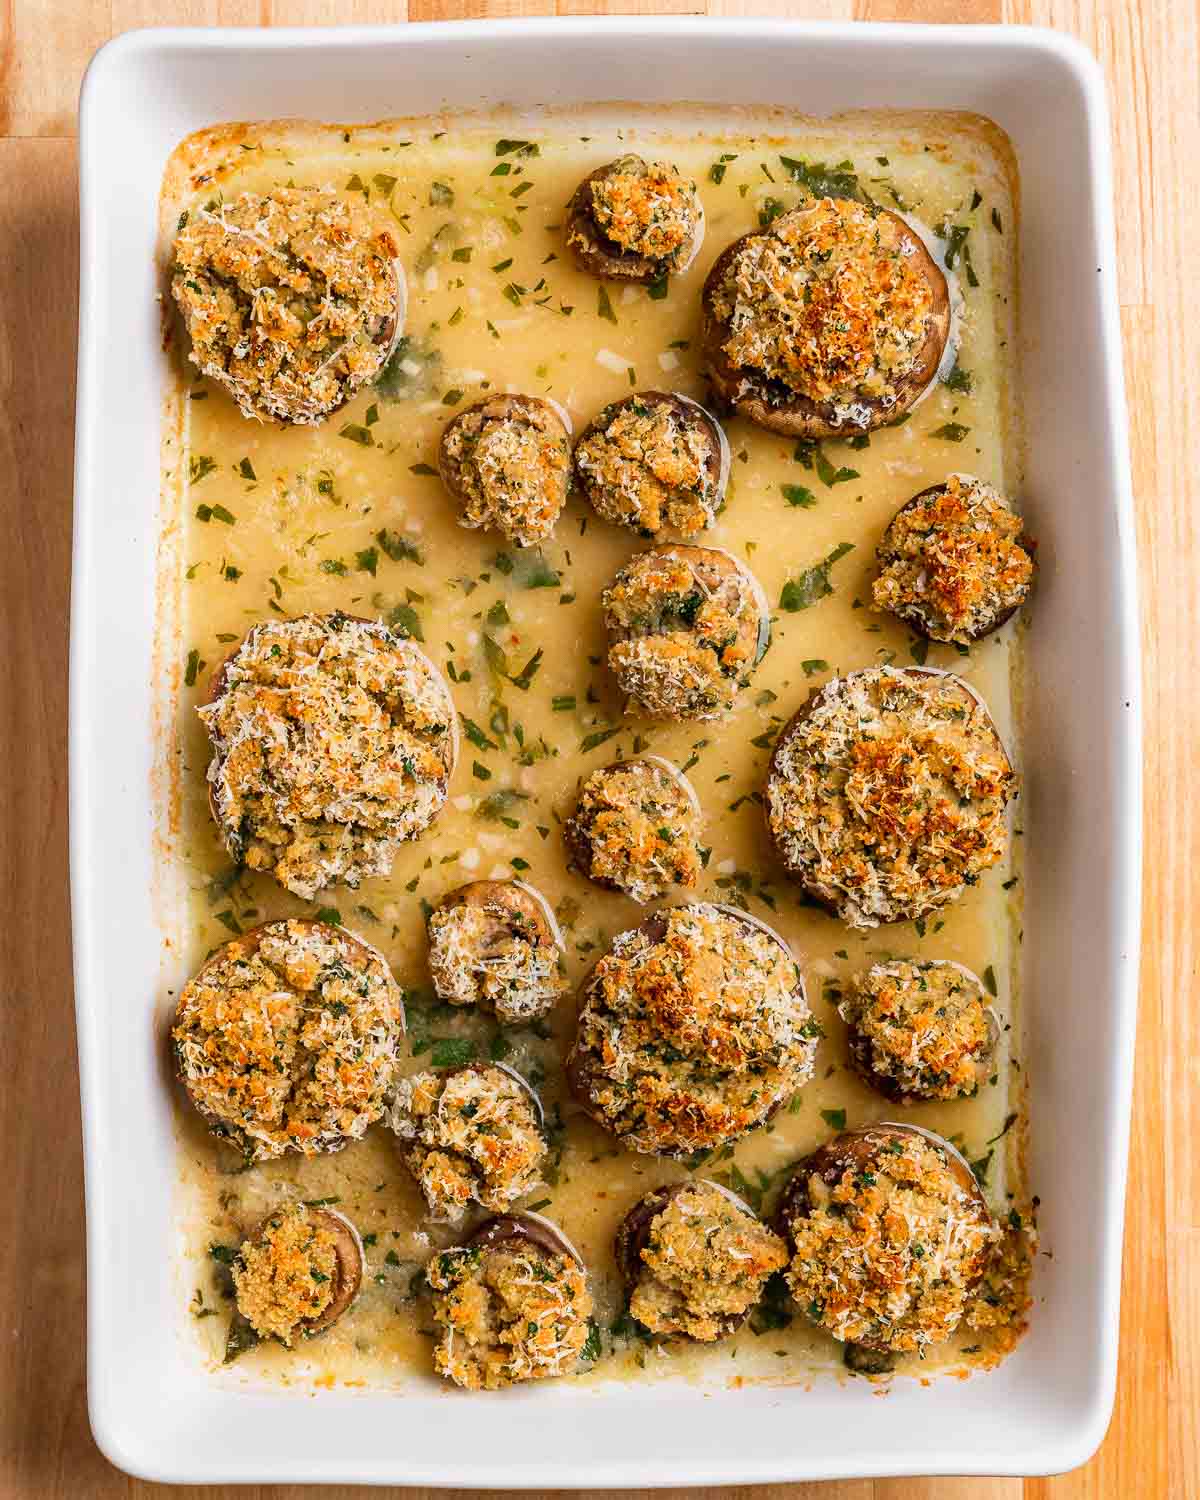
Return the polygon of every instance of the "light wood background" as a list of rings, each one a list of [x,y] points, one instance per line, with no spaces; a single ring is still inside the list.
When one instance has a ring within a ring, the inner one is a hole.
[[[98,1453],[88,1432],[84,1376],[83,1209],[67,904],[66,714],[77,239],[75,113],[80,76],[91,53],[113,34],[142,24],[287,24],[405,20],[405,0],[4,0],[0,5],[0,773],[0,1132],[4,1161],[0,1205],[0,1500],[139,1499],[167,1491],[120,1476]],[[738,1500],[1154,1500],[1200,1496],[1200,1007],[1192,913],[1200,908],[1200,702],[1193,677],[1200,626],[1200,426],[1194,417],[1200,390],[1200,25],[1194,0],[707,0],[709,12],[813,18],[1038,23],[1078,34],[1100,57],[1108,75],[1114,122],[1122,316],[1131,411],[1145,646],[1147,870],[1140,1024],[1125,1266],[1120,1381],[1114,1422],[1100,1454],[1080,1472],[1048,1481],[904,1480],[735,1490]],[[556,0],[408,0],[408,20],[545,13]],[[558,13],[705,10],[705,0],[557,0]],[[257,1499],[298,1497],[302,1490],[254,1490]],[[335,1500],[376,1491],[333,1489]]]

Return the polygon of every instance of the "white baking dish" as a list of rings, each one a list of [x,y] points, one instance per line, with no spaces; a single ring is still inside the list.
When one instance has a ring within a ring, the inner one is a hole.
[[[87,1174],[89,1257],[89,1399],[94,1434],[111,1460],[139,1476],[178,1481],[351,1481],[531,1489],[747,1482],[910,1473],[1036,1474],[1073,1467],[1095,1450],[1109,1418],[1115,1378],[1121,1235],[1136,999],[1139,850],[1139,740],[1134,548],[1120,365],[1107,124],[1098,68],[1078,46],[1050,33],[1014,28],[822,25],[664,18],[435,25],[332,31],[169,30],[129,34],[104,48],[89,70],[82,97],[82,290],[76,483],[71,755],[74,934]],[[708,1393],[682,1385],[551,1387],[484,1399],[437,1394],[234,1392],[214,1381],[196,1359],[172,1271],[176,1142],[162,1053],[150,1022],[162,1002],[159,814],[168,794],[157,749],[169,724],[177,663],[155,659],[160,419],[164,376],[154,262],[157,192],[167,155],[185,134],[212,121],[287,116],[351,121],[461,107],[612,101],[786,104],[819,114],[854,108],[965,108],[993,117],[1013,138],[1022,178],[1022,391],[1028,450],[1025,508],[1044,557],[1027,691],[1027,798],[1038,835],[1028,864],[1026,978],[1032,1121],[1031,1182],[1042,1199],[1043,1247],[1032,1330],[1015,1355],[989,1377],[897,1384],[884,1400],[863,1381]]]

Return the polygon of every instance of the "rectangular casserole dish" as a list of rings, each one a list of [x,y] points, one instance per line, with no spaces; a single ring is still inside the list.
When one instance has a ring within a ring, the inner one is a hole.
[[[1115,1383],[1121,1232],[1136,993],[1140,805],[1134,547],[1121,379],[1107,127],[1098,68],[1082,49],[1049,33],[1009,28],[838,26],[668,19],[496,22],[337,31],[165,31],[132,33],[105,47],[87,74],[81,108],[82,267],[71,727],[73,913],[87,1176],[89,1253],[89,1403],[96,1440],[115,1464],[146,1478],[184,1482],[374,1482],[530,1489],[759,1482],[910,1473],[1039,1474],[1082,1463],[1103,1437]],[[615,101],[791,104],[818,115],[849,109],[971,109],[1007,130],[1022,168],[1021,375],[1027,446],[1025,509],[1044,558],[1026,700],[1025,792],[1039,833],[1026,892],[1025,997],[1031,1084],[1030,1180],[1041,1199],[1042,1248],[1030,1334],[997,1372],[965,1381],[897,1382],[884,1400],[863,1381],[708,1393],[682,1385],[538,1389],[479,1399],[322,1391],[319,1415],[295,1392],[222,1390],[196,1360],[174,1276],[176,1143],[165,1059],[150,1021],[161,1003],[171,898],[162,881],[171,730],[181,653],[159,632],[159,463],[164,380],[154,253],[159,186],[166,157],[186,133],[214,121],[289,116],[351,121],[453,108]]]

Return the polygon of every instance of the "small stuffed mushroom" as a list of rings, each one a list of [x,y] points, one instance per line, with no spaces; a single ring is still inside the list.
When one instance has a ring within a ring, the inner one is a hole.
[[[770,613],[765,595],[755,576],[731,554],[719,549],[668,545],[637,554],[618,574],[602,595],[603,616],[609,639],[608,664],[628,701],[627,710],[662,719],[707,721],[722,718],[733,710],[740,689],[746,685],[770,642]]]
[[[460,411],[444,430],[439,448],[438,467],[442,481],[459,506],[459,524],[468,529],[495,528],[517,547],[536,546],[550,535],[567,501],[571,475],[570,428],[564,412],[555,404],[534,396],[498,394],[474,403]]]
[[[951,1100],[975,1095],[991,1072],[999,1030],[982,981],[966,967],[951,961],[896,960],[877,964],[854,978],[837,1010],[847,1025],[850,1056],[859,1075],[880,1093],[897,1102]]]
[[[472,882],[446,895],[428,917],[429,965],[436,995],[447,1003],[460,1006],[477,1006],[493,1013],[502,1024],[520,1024],[549,1012],[568,987],[560,967],[565,948],[563,937],[545,896],[523,881],[487,881]]]
[[[568,1083],[586,1112],[631,1151],[680,1159],[723,1146],[764,1123],[810,1078],[819,1029],[810,1012],[800,971],[785,941],[764,923],[732,907],[697,903],[660,910],[635,929],[619,934],[581,986],[576,1036],[567,1064]]]
[[[308,901],[336,881],[356,888],[364,878],[389,873],[400,843],[420,836],[443,809],[458,753],[458,720],[445,678],[418,647],[379,622],[336,613],[267,621],[253,628],[215,674],[208,702],[198,709],[214,751],[207,774],[211,812],[231,856],[254,870],[269,871],[282,886]]]
[[[713,525],[724,505],[730,465],[729,444],[717,420],[696,402],[676,393],[645,391],[606,406],[584,430],[576,446],[574,458],[578,483],[598,515],[645,538],[689,540]]]
[[[291,919],[266,923],[222,945],[205,962],[180,995],[171,1037],[178,1077],[214,1135],[235,1143],[249,1161],[267,1161],[294,1150],[306,1155],[337,1151],[383,1117],[394,1084],[405,1023],[401,994],[383,957],[368,942],[344,929],[318,921]]]
[[[425,1275],[433,1294],[433,1318],[442,1331],[433,1353],[436,1372],[460,1386],[473,1390],[493,1390],[528,1381],[567,1375],[574,1370],[587,1342],[593,1305],[583,1259],[558,1227],[535,1213],[497,1216],[483,1224],[464,1245],[441,1252],[430,1261]]]
[[[643,904],[666,896],[674,886],[689,889],[697,884],[703,864],[700,842],[702,815],[699,800],[691,782],[673,764],[654,755],[600,767],[583,782],[574,813],[564,826],[564,836],[572,866],[602,888],[621,891]]]
[[[364,1250],[358,1231],[346,1217],[334,1210],[295,1202],[269,1213],[242,1245],[231,1267],[238,1312],[260,1338],[276,1338],[290,1349],[297,1339],[308,1339],[330,1327],[355,1303],[363,1280]]]
[[[928,668],[880,668],[862,670],[824,684],[792,718],[776,742],[766,781],[764,803],[768,829],[782,861],[806,892],[853,928],[871,928],[882,922],[913,920],[953,900],[1003,856],[1007,846],[1006,806],[1017,790],[1017,778],[987,708],[972,688],[956,675]]]
[[[923,490],[904,505],[889,524],[875,553],[881,570],[872,587],[875,608],[895,614],[923,636],[938,641],[967,645],[1003,625],[1022,605],[1030,593],[1035,567],[1034,546],[1007,500],[994,487],[967,475],[951,474],[944,483]]]
[[[950,336],[951,312],[948,282],[917,231],[895,213],[846,199],[823,198],[783,214],[767,227],[733,242],[714,263],[703,290],[703,340],[706,372],[717,394],[753,423],[789,436],[811,439],[853,435],[896,421],[911,408],[935,378]]]
[[[380,372],[404,327],[405,283],[395,240],[360,200],[314,189],[282,188],[265,195],[245,193],[229,204],[190,210],[175,240],[171,288],[191,340],[190,359],[206,376],[226,388],[246,417],[297,424],[321,423]]]
[[[519,1074],[502,1064],[479,1064],[441,1072],[426,1070],[399,1082],[388,1120],[402,1142],[402,1157],[423,1193],[433,1221],[459,1224],[473,1202],[493,1212],[502,1212],[541,1185],[540,1170],[548,1152],[541,1104],[535,1092]]]
[[[950,1144],[931,1131],[885,1122],[836,1136],[799,1165],[784,1190],[777,1213],[777,1227],[788,1243],[791,1261],[785,1276],[794,1299],[810,1320],[847,1345],[892,1356],[925,1349],[948,1340],[960,1323],[972,1292],[986,1269],[1000,1233],[969,1164]],[[870,1369],[869,1363],[848,1361],[854,1369]],[[887,1368],[882,1361],[870,1373]]]
[[[638,1201],[621,1222],[615,1239],[616,1264],[630,1296],[629,1311],[634,1319],[653,1334],[705,1343],[717,1341],[736,1331],[760,1299],[769,1276],[787,1266],[789,1256],[783,1240],[757,1218],[752,1209],[728,1189],[703,1178],[655,1189]]]
[[[699,250],[704,234],[704,213],[695,184],[664,163],[649,163],[630,153],[592,172],[577,188],[568,205],[566,216],[566,244],[580,269],[599,278],[649,283],[686,269]]]

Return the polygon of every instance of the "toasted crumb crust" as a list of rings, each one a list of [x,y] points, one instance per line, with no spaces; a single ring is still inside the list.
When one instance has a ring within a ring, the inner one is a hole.
[[[852,927],[869,928],[881,922],[916,918],[956,898],[1004,853],[1008,841],[1004,810],[1018,783],[986,708],[960,678],[930,669],[868,668],[828,683],[794,717],[777,742],[764,791],[768,827],[785,866]]]
[[[486,399],[463,409],[444,430],[439,451],[439,469],[444,483],[460,503],[459,523],[468,529],[493,526],[519,547],[533,546],[550,535],[566,502],[570,480],[571,454],[567,430],[559,413],[549,403],[535,397],[502,395]]]
[[[271,1214],[257,1239],[245,1242],[231,1268],[239,1311],[262,1337],[275,1337],[290,1348],[295,1338],[304,1333],[303,1325],[319,1317],[332,1302],[338,1273],[335,1237],[327,1223],[302,1203],[292,1203]]]
[[[662,392],[648,391],[606,406],[585,431],[575,449],[575,467],[589,502],[603,518],[650,538],[667,531],[686,540],[713,525],[724,504],[721,435],[713,419],[695,404]]]
[[[567,1254],[555,1254],[524,1239],[491,1246],[465,1246],[443,1252],[431,1259],[425,1275],[433,1292],[433,1317],[443,1330],[434,1351],[435,1371],[464,1388],[493,1390],[521,1382],[570,1374],[586,1343],[593,1304],[582,1267]]]
[[[933,307],[933,292],[911,250],[911,237],[898,217],[849,200],[825,198],[780,216],[763,233],[747,236],[713,293],[713,311],[728,331],[722,349],[732,367],[776,383],[817,405],[850,412],[862,400],[895,401],[900,380],[911,371],[926,339]]]
[[[958,964],[945,961],[898,960],[876,965],[854,978],[838,1010],[850,1029],[850,1051],[860,1073],[892,1096],[945,1100],[972,1096],[986,1079],[991,1065],[995,1031],[982,981]]]
[[[1013,1348],[1028,1325],[1028,1316],[1032,1303],[1030,1285],[1039,1239],[1033,1203],[1009,1209],[985,1271],[969,1297],[963,1321],[969,1328],[991,1334],[992,1362],[997,1363]]]
[[[583,783],[574,813],[563,829],[574,864],[595,883],[622,891],[641,904],[664,897],[674,885],[688,890],[697,884],[702,866],[700,847],[701,813],[698,805],[675,769],[648,759],[636,759],[598,769]]]
[[[403,314],[397,244],[363,204],[325,190],[281,188],[265,196],[244,193],[232,203],[190,210],[175,242],[172,291],[191,337],[191,361],[228,390],[245,416],[308,424],[320,422],[380,371]]]
[[[214,748],[208,774],[212,811],[231,855],[255,870],[269,870],[283,886],[307,900],[335,880],[356,887],[364,878],[389,872],[398,844],[420,834],[443,808],[456,753],[454,709],[445,681],[420,650],[379,623],[335,614],[265,622],[252,630],[218,673],[211,701],[198,710]]]
[[[628,154],[589,175],[575,192],[567,211],[567,246],[583,269],[594,274],[645,281],[683,269],[692,257],[702,228],[703,214],[695,183],[681,176],[674,167],[661,163],[648,164],[639,156]]]
[[[659,547],[634,556],[602,594],[603,617],[610,641],[608,662],[624,694],[647,715],[671,719],[713,720],[727,715],[767,647],[770,625],[760,589],[752,574],[728,554],[712,549],[692,547]]]
[[[968,1193],[948,1164],[945,1152],[930,1141],[908,1133],[890,1133],[882,1125],[879,1140],[870,1153],[849,1164],[831,1182],[817,1170],[806,1175],[806,1211],[790,1214],[786,1226],[793,1252],[786,1278],[794,1298],[811,1320],[841,1340],[899,1354],[944,1342],[959,1324],[972,1291],[986,1267],[999,1232],[977,1195]]]
[[[448,895],[428,917],[429,967],[438,998],[457,1006],[477,1005],[494,1013],[502,1023],[521,1023],[550,1011],[568,986],[560,969],[561,947],[556,933],[528,890],[516,882],[479,882]]]
[[[292,1149],[307,1154],[337,1150],[380,1118],[393,1084],[404,1020],[400,993],[383,958],[362,939],[324,923],[291,920],[268,923],[221,946],[182,990],[172,1037],[180,1078],[215,1133],[231,1138],[252,1160],[265,1161]]]
[[[702,1342],[712,1342],[728,1334],[759,1300],[768,1277],[789,1263],[784,1241],[712,1183],[701,1181],[688,1184],[671,1196],[649,1224],[639,1258],[641,1270],[630,1299],[630,1314],[652,1333],[683,1336]]]
[[[685,1156],[725,1144],[761,1124],[811,1076],[818,1031],[809,1011],[800,973],[784,944],[770,931],[716,905],[698,903],[661,910],[640,927],[620,934],[584,983],[575,1042],[568,1064],[572,1086],[587,1110],[630,1149],[664,1156]]]
[[[403,1158],[424,1194],[431,1216],[439,1222],[460,1223],[472,1202],[499,1213],[541,1185],[539,1172],[548,1150],[530,1088],[516,1076],[499,1066],[477,1065],[448,1072],[425,1071],[399,1082],[388,1121],[401,1139]]]
[[[881,571],[872,588],[875,608],[894,613],[931,639],[966,644],[1002,624],[1026,601],[1032,582],[1034,563],[1020,520],[997,489],[968,475],[951,474],[942,485],[925,490],[903,506],[887,527],[876,553]]]

